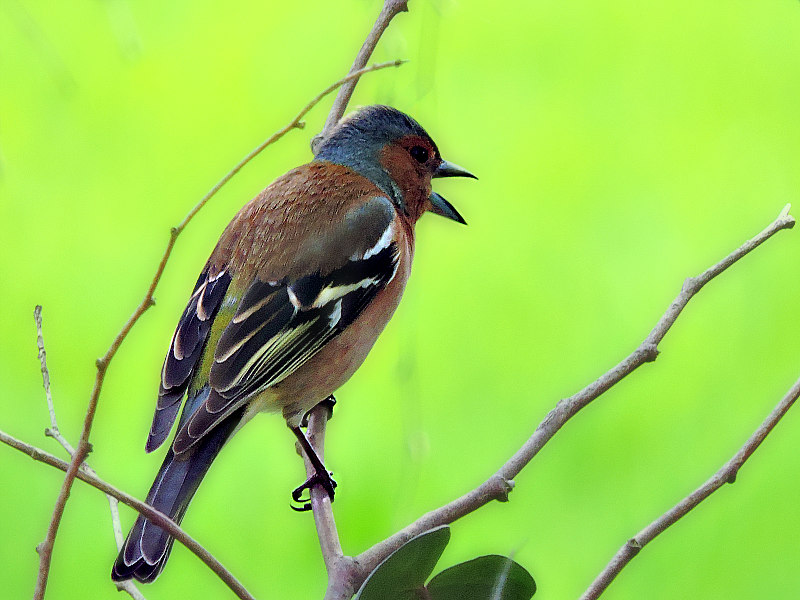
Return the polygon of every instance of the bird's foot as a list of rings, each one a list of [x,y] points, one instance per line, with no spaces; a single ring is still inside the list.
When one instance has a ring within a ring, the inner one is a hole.
[[[322,461],[309,442],[306,436],[298,426],[290,427],[297,439],[300,446],[314,469],[314,473],[301,485],[294,489],[292,493],[293,502],[301,506],[290,505],[292,509],[299,512],[312,510],[311,501],[311,489],[316,485],[320,486],[327,492],[329,499],[333,501],[337,484],[332,475],[325,467]],[[335,398],[331,395],[316,406],[323,405],[329,409],[328,419],[331,417]],[[305,490],[309,490],[308,498],[304,498],[303,494]],[[307,422],[303,422],[300,426],[307,426]],[[306,416],[303,421],[308,421]]]
[[[294,502],[300,504],[300,506],[291,505],[292,509],[298,512],[303,512],[311,510],[310,495],[310,491],[313,486],[319,485],[324,488],[332,502],[334,500],[335,490],[337,483],[333,478],[332,473],[323,469],[321,472],[318,468],[314,474],[301,485],[294,489],[292,493],[292,498]],[[304,490],[309,490],[309,494],[308,498],[302,498]]]

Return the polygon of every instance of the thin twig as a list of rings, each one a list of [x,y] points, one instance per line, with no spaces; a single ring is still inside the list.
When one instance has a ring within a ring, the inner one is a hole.
[[[115,498],[134,509],[147,518],[152,523],[162,528],[196,555],[242,600],[255,600],[234,576],[198,542],[177,525],[173,520],[144,502],[117,488],[96,476],[81,470],[77,473],[76,478]],[[0,442],[4,443],[29,456],[33,459],[64,471],[71,467],[71,463],[66,462],[39,448],[21,441],[0,430]]]
[[[36,324],[38,353],[50,420],[50,427],[45,429],[45,435],[56,440],[72,458],[75,450],[66,438],[60,433],[55,412],[51,391],[49,370],[46,361],[46,352],[43,337],[42,314],[42,307],[38,304],[34,310],[34,319]],[[117,499],[110,495],[106,495],[110,508],[112,526],[117,550],[121,549],[124,539],[122,532]],[[126,592],[136,600],[145,600],[143,595],[131,580],[116,583],[117,589]],[[79,468],[92,475],[97,476],[96,472],[85,462]]]
[[[268,146],[276,142],[292,129],[302,129],[306,124],[301,120],[325,97],[337,89],[367,73],[394,66],[399,66],[407,61],[395,60],[367,66],[349,74],[326,88],[318,94],[285,126],[276,132],[253,150],[210,190],[187,215],[185,219],[175,228],[177,236],[194,216],[211,198],[222,187],[250,161]]]
[[[792,387],[759,427],[735,455],[701,486],[626,542],[581,597],[581,600],[594,600],[600,596],[621,571],[639,552],[642,548],[697,506],[726,483],[734,483],[739,470],[774,428],[800,395],[800,379]]]
[[[355,580],[369,572],[391,553],[413,537],[436,526],[450,523],[494,500],[504,501],[513,486],[513,479],[533,458],[567,421],[588,404],[644,363],[655,360],[658,353],[657,347],[690,299],[707,283],[778,232],[793,227],[796,221],[789,213],[789,204],[767,228],[716,264],[697,276],[686,280],[679,294],[641,345],[616,366],[572,397],[559,401],[555,408],[551,410],[524,445],[490,478],[472,491],[442,507],[428,513],[402,530],[355,557],[361,571],[360,575],[353,576]]]
[[[67,440],[61,434],[58,426],[51,392],[50,377],[49,371],[46,360],[46,352],[43,339],[42,316],[42,306],[36,305],[34,311],[34,316],[37,332],[37,339],[38,355],[45,393],[45,396],[50,418],[50,427],[45,430],[45,435],[53,438],[72,456],[75,450]]]
[[[385,0],[383,7],[371,30],[357,55],[349,72],[352,75],[356,75],[340,88],[333,104],[321,133],[312,140],[312,150],[315,151],[321,141],[341,119],[346,110],[360,75],[357,74],[368,62],[380,38],[394,17],[399,13],[408,11],[408,0]]]
[[[146,600],[145,596],[142,593],[135,585],[132,580],[126,580],[121,582],[115,582],[118,591],[123,591],[127,593],[135,600]]]
[[[250,153],[213,187],[205,197],[191,210],[179,225],[171,229],[169,242],[143,300],[115,338],[105,355],[96,361],[97,373],[87,409],[80,439],[61,487],[50,522],[45,540],[36,548],[41,557],[33,600],[42,600],[45,592],[55,540],[66,502],[79,467],[83,462],[90,451],[89,439],[100,394],[108,367],[120,346],[134,325],[147,309],[154,304],[153,294],[160,280],[178,237],[191,220],[218,191],[226,183],[261,151],[278,140],[291,130],[304,127],[302,119],[321,99],[347,82],[357,78],[366,73],[391,66],[399,66],[403,61],[393,61],[370,66],[350,74],[331,85],[309,102],[289,124],[274,134]]]
[[[84,443],[79,446],[66,470],[66,475],[58,496],[48,528],[46,538],[36,549],[40,556],[40,562],[34,596],[34,600],[41,600],[44,596],[48,579],[49,571],[55,539],[61,519],[72,484],[79,470],[79,466],[88,453],[88,444]]]

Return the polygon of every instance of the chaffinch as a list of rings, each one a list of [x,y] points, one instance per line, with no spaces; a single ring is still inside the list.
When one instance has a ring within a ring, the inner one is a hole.
[[[348,380],[363,361],[398,305],[409,276],[414,249],[414,224],[427,210],[464,224],[457,210],[431,188],[431,178],[452,176],[473,177],[469,172],[442,159],[434,142],[418,123],[403,113],[387,106],[369,106],[344,119],[321,144],[313,161],[281,176],[239,211],[224,231],[203,270],[174,333],[163,367],[156,409],[146,445],[148,453],[166,441],[185,395],[186,399],[175,436],[147,497],[147,502],[179,523],[206,472],[226,441],[259,411],[280,412],[302,443],[305,439],[299,428],[303,415]],[[174,539],[139,515],[112,569],[113,580],[154,581],[166,564]],[[296,490],[322,482],[332,497],[334,484],[317,458],[317,476]],[[312,461],[316,458],[306,441],[303,446]]]

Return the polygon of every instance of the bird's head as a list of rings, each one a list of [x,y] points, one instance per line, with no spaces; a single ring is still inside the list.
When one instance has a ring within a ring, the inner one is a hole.
[[[318,147],[315,160],[326,161],[346,166],[368,178],[385,192],[400,210],[415,221],[427,210],[461,223],[466,223],[456,209],[440,195],[432,191],[431,180],[438,177],[476,177],[461,167],[442,159],[436,145],[424,129],[411,117],[389,106],[373,105],[356,111],[340,122]]]

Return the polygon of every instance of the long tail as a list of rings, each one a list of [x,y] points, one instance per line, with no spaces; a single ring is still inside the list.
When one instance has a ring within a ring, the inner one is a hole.
[[[170,448],[147,496],[146,502],[176,521],[180,523],[192,498],[211,464],[241,419],[242,411],[236,411],[211,431],[185,456],[176,457]],[[145,583],[154,581],[165,566],[174,541],[163,529],[151,523],[140,514],[126,540],[112,568],[112,580],[119,581],[134,578]]]

